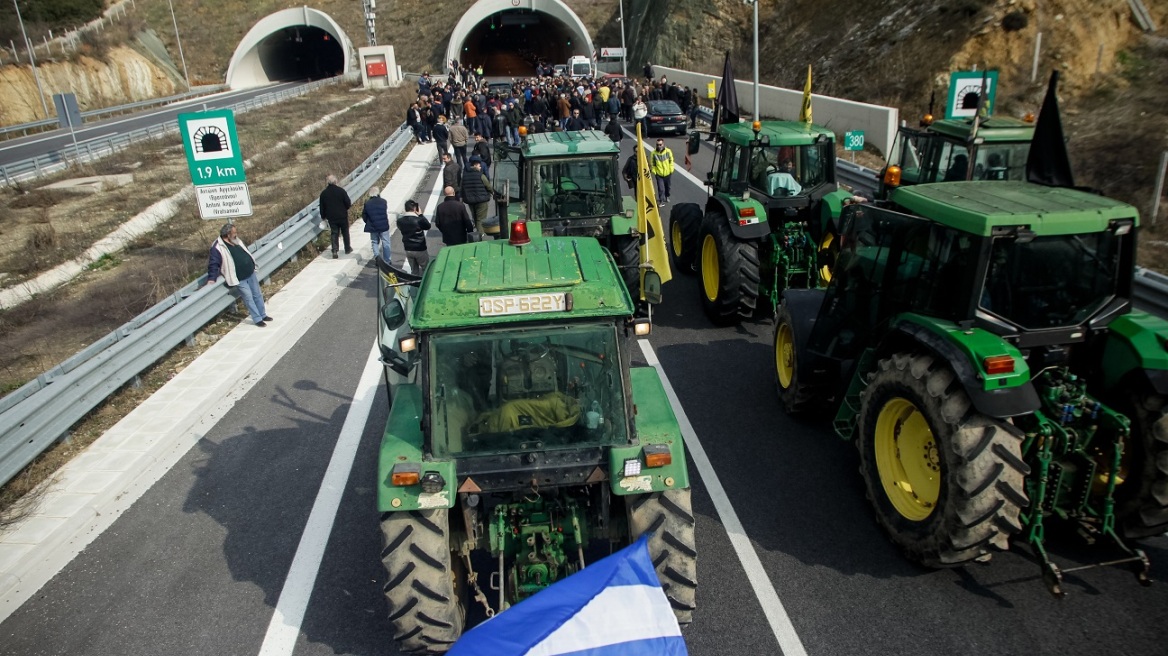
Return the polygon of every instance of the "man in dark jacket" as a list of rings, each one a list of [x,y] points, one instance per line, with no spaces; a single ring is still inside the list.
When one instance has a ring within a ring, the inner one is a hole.
[[[638,173],[637,169],[636,154],[630,155],[626,161],[622,171],[622,174],[627,184],[631,190],[635,188]]]
[[[398,217],[397,226],[402,237],[403,247],[412,273],[418,275],[422,274],[429,260],[426,237],[426,231],[432,227],[429,221],[419,213],[419,204],[412,199],[405,202],[405,212]]]
[[[604,131],[610,138],[613,142],[619,145],[624,135],[623,131],[614,115],[609,120]]]
[[[471,168],[464,173],[463,180],[463,198],[470,208],[473,214],[476,228],[480,234],[485,234],[484,225],[489,207],[489,203],[494,192],[487,177],[482,171],[482,160],[474,155],[471,159]]]
[[[567,120],[564,126],[565,131],[579,131],[588,129],[588,124],[581,116],[581,109],[573,109],[571,115]]]
[[[454,188],[456,197],[461,192],[462,182],[462,171],[454,161],[449,153],[444,153],[441,158],[444,166],[442,171],[443,179],[443,186]]]
[[[380,189],[375,186],[370,189],[370,196],[364,205],[362,212],[362,218],[365,224],[364,231],[370,234],[373,249],[374,257],[380,256],[385,263],[390,263],[391,250],[390,227],[388,217],[387,202],[379,196]]]
[[[483,174],[489,179],[490,175],[490,164],[492,159],[490,146],[485,137],[486,135],[481,132],[475,135],[475,143],[472,150],[472,160],[476,155],[480,160]]]
[[[444,190],[445,198],[435,211],[435,224],[442,234],[444,245],[450,246],[469,242],[468,234],[475,230],[475,225],[470,216],[470,209],[456,197],[454,188],[447,186]]]
[[[338,259],[338,236],[343,237],[344,247],[346,254],[352,253],[349,231],[348,211],[352,203],[345,190],[337,184],[336,175],[330,174],[326,177],[327,185],[320,195],[319,200],[319,208],[321,216],[329,223],[331,230],[331,251],[334,259]]]

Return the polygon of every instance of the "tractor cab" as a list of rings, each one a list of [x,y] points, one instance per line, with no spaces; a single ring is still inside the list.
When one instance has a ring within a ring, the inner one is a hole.
[[[1006,180],[1025,181],[1025,167],[1034,129],[1034,123],[1006,117],[991,117],[980,121],[975,135],[972,119],[944,119],[933,121],[920,129],[901,127],[885,167],[881,174],[878,192],[879,197],[886,197],[890,190],[899,186],[942,182],[980,180],[1002,181]]]

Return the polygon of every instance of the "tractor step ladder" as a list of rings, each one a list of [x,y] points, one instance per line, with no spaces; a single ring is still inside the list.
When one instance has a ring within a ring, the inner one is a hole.
[[[861,355],[847,392],[842,401],[833,423],[833,427],[838,436],[846,440],[853,439],[857,420],[862,404],[862,394],[868,385],[869,375],[873,367],[874,353],[873,349],[866,349]]]

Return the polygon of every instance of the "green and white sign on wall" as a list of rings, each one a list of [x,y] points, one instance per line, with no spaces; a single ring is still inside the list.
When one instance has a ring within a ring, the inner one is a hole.
[[[244,182],[246,178],[232,110],[226,109],[195,113],[179,114],[178,121],[193,184],[197,186],[236,183]]]
[[[217,219],[252,215],[252,210],[242,155],[240,151],[233,111],[226,109],[195,113],[179,114],[178,121],[191,178],[196,189],[201,217],[205,219]]]
[[[844,140],[844,149],[847,151],[858,151],[863,150],[865,141],[864,135],[864,131],[849,131],[845,133]]]

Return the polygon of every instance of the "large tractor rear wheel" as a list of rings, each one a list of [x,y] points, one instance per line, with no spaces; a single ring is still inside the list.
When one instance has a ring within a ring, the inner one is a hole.
[[[1131,430],[1131,439],[1125,450],[1124,482],[1116,488],[1118,522],[1127,538],[1139,538],[1162,534],[1168,527],[1168,398],[1155,394],[1134,394],[1131,398],[1133,412]]]
[[[434,509],[383,513],[381,523],[384,540],[381,556],[389,578],[383,589],[389,605],[389,618],[395,628],[394,638],[404,652],[445,653],[462,634],[465,617],[465,608],[458,568],[452,567],[453,555],[450,551],[448,509]]]
[[[752,316],[757,306],[760,281],[760,269],[757,242],[734,239],[725,216],[716,212],[707,214],[702,225],[699,268],[701,279],[700,292],[704,309],[711,320],[718,325],[727,325],[737,323]]]
[[[778,395],[788,414],[798,414],[807,410],[813,405],[816,399],[814,394],[801,378],[799,357],[801,345],[797,336],[799,334],[794,317],[789,307],[784,303],[777,309],[774,342],[774,357],[776,380]]]
[[[695,522],[689,489],[681,489],[626,497],[630,541],[634,541],[647,532],[653,533],[648,542],[649,553],[664,591],[680,624],[689,624],[696,606],[696,590],[697,584]]]
[[[701,207],[695,203],[680,203],[672,208],[670,216],[670,251],[674,269],[687,274],[694,273],[703,216]]]
[[[1024,479],[1030,470],[1021,457],[1021,434],[1010,426],[975,412],[949,365],[928,355],[899,353],[881,361],[862,396],[858,443],[862,476],[879,524],[909,559],[930,567],[958,566],[988,554],[989,546],[1007,550],[1009,537],[1021,530],[1020,513],[1030,503],[1024,491]]]

